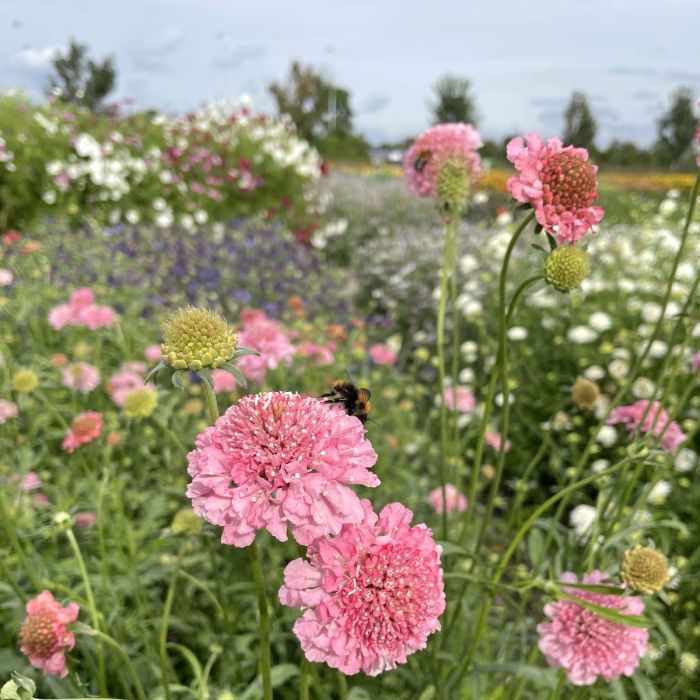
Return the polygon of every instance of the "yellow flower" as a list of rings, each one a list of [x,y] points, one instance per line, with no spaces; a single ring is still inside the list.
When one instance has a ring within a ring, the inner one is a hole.
[[[39,379],[37,374],[33,370],[21,368],[14,375],[12,379],[13,388],[18,392],[25,393],[29,393],[35,390],[39,384]]]

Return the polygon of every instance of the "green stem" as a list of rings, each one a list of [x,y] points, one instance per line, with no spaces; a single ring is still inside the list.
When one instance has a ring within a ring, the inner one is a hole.
[[[300,689],[299,693],[300,700],[309,700],[309,663],[302,651],[302,656],[300,666]]]
[[[451,243],[450,248],[451,270],[450,290],[452,330],[451,385],[456,388],[458,384],[459,346],[460,335],[459,328],[459,315],[457,305],[458,290],[457,281],[457,243],[459,234],[460,208],[455,206],[451,219]],[[456,412],[453,412],[453,445],[459,446],[459,430]],[[456,459],[453,481],[459,491],[461,491],[461,471],[459,463]],[[457,446],[457,455],[461,452]]]
[[[171,700],[172,697],[168,677],[167,636],[170,617],[174,600],[179,572],[179,564],[184,552],[184,544],[178,556],[169,584],[163,611],[159,636],[159,659],[162,679],[166,700]]]
[[[202,381],[207,407],[212,424],[216,422],[219,417],[218,402],[217,404],[216,396],[212,387],[204,381]]]
[[[339,700],[347,700],[348,692],[347,682],[346,677],[341,671],[337,671],[337,676],[338,694]]]
[[[522,282],[514,293],[508,306],[508,309],[506,317],[506,324],[508,324],[511,320],[517,304],[517,302],[522,294],[528,287],[537,282],[544,279],[543,275],[539,274],[531,277]]]
[[[260,559],[255,542],[253,542],[247,549],[257,593],[261,644],[260,659],[264,700],[272,700],[271,669],[270,638],[270,621],[268,605]]]
[[[81,551],[72,529],[69,526],[66,531],[66,535],[74,554],[83,582],[88,603],[88,606],[94,629],[99,632],[101,627],[100,620],[100,615],[97,608],[90,580]],[[104,651],[101,644],[97,643],[97,647],[99,688],[102,695],[107,695],[106,673],[105,668]]]

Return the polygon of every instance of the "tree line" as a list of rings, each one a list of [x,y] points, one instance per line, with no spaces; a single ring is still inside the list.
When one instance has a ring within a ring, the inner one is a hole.
[[[695,113],[695,99],[690,88],[681,86],[671,94],[670,105],[657,121],[657,138],[652,148],[644,149],[631,140],[615,139],[605,148],[597,147],[598,124],[586,95],[579,91],[574,91],[563,114],[564,126],[562,136],[564,143],[588,149],[599,163],[627,168],[644,168],[659,167],[678,170],[694,168],[694,139],[699,121]],[[366,140],[354,130],[350,91],[334,84],[313,67],[294,60],[284,81],[270,83],[268,88],[280,114],[289,114],[301,135],[319,148],[324,157],[333,160],[369,160],[370,147]],[[113,59],[108,57],[99,62],[90,59],[86,45],[72,41],[66,52],[56,56],[53,62],[54,71],[48,89],[62,101],[80,105],[94,111],[104,110],[104,101],[116,85],[116,70]],[[467,77],[446,73],[432,86],[433,96],[428,106],[433,123],[466,122],[478,125],[479,117],[471,82]],[[501,142],[487,140],[482,151],[484,157],[498,163],[504,159],[504,144],[509,140],[510,135]],[[413,136],[402,142],[383,146],[399,148],[413,141]]]

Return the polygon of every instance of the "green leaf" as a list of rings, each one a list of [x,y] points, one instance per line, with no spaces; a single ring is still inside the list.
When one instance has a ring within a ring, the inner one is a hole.
[[[520,677],[525,679],[538,685],[553,689],[557,687],[558,681],[558,669],[553,668],[548,669],[532,665],[513,663],[503,663],[501,664],[495,664],[479,665],[474,668],[473,673],[503,673]]]
[[[248,355],[255,355],[260,356],[260,352],[253,349],[242,346],[238,346],[231,359],[236,359]]]
[[[183,379],[181,371],[175,371],[171,377],[171,381],[174,387],[181,390],[183,389]]]
[[[294,664],[285,663],[273,666],[271,670],[271,683],[273,688],[280,686],[299,674],[299,668]],[[257,700],[262,697],[262,682],[261,677],[257,677],[246,689],[240,696],[239,700]]]
[[[230,373],[234,378],[239,386],[243,388],[247,388],[247,381],[245,377],[242,373],[236,366],[229,362],[224,365],[220,368]]]
[[[198,684],[201,683],[202,673],[202,667],[195,655],[190,649],[182,645],[168,641],[167,646],[179,652],[188,662],[194,674]]]
[[[209,388],[213,389],[214,385],[213,378],[210,370],[206,368],[198,370],[197,374],[201,379]]]
[[[437,544],[441,546],[442,550],[441,556],[445,556],[456,555],[472,558],[473,554],[468,551],[463,547],[451,542],[447,541],[437,541]]]
[[[624,686],[620,679],[616,678],[610,682],[610,687],[612,691],[615,700],[628,700],[628,697],[625,691]]]
[[[164,361],[160,361],[157,365],[150,369],[145,378],[145,383],[148,383],[151,379],[153,377],[159,373],[163,369],[168,366]]]
[[[658,700],[659,696],[651,681],[642,674],[638,673],[632,676],[632,682],[635,688],[637,695],[640,700]]]
[[[560,599],[570,600],[604,618],[616,623],[628,626],[647,628],[653,625],[653,621],[646,617],[637,615],[627,615],[616,612],[613,609],[591,603],[575,596],[569,595],[561,591],[557,597]]]
[[[562,581],[555,581],[556,584],[562,587],[577,589],[598,593],[621,596],[625,594],[626,590],[620,587],[604,585],[599,585],[576,583],[570,583]]]
[[[552,251],[556,249],[557,247],[557,243],[554,237],[548,232],[546,232],[546,235]]]

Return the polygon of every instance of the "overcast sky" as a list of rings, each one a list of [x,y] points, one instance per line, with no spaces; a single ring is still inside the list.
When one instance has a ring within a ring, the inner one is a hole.
[[[51,56],[72,37],[89,44],[95,56],[114,55],[118,70],[118,96],[133,96],[140,106],[179,112],[216,99],[250,95],[261,109],[273,108],[266,85],[284,76],[293,57],[321,68],[329,79],[350,90],[358,129],[374,142],[414,135],[428,125],[431,85],[446,70],[471,77],[479,110],[481,131],[488,137],[538,130],[548,137],[560,133],[563,109],[573,89],[586,91],[601,128],[599,141],[602,145],[614,137],[649,143],[654,137],[656,120],[676,86],[689,85],[700,97],[700,0],[429,0],[423,3],[410,0],[247,0],[0,0],[0,88],[21,86],[37,98],[46,84]]]

